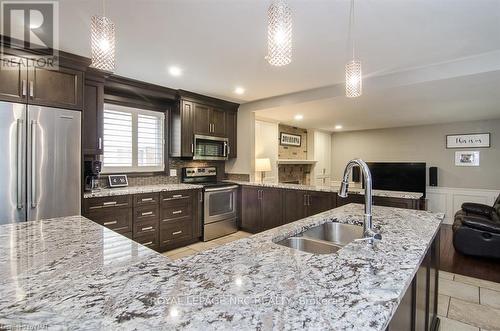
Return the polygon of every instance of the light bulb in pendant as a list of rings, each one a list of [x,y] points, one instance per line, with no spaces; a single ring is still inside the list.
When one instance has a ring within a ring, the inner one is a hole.
[[[292,12],[290,7],[285,0],[273,0],[268,10],[268,54],[266,58],[269,63],[274,66],[283,66],[291,63],[292,59]]]
[[[345,68],[346,70],[346,97],[352,98],[362,96],[362,68],[361,61],[352,59],[354,60],[347,63]]]
[[[115,25],[109,18],[102,16],[93,16],[91,20],[91,50],[92,66],[99,69],[111,72],[115,71]]]

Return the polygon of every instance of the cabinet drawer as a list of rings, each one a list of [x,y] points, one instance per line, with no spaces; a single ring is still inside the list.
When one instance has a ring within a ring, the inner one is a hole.
[[[132,209],[115,209],[113,210],[101,210],[92,212],[87,214],[86,217],[97,223],[117,232],[122,233],[132,232]]]
[[[173,243],[174,241],[179,240],[190,239],[192,236],[192,220],[188,217],[171,222],[165,222],[161,223],[160,228],[160,245],[168,245]]]
[[[192,196],[192,192],[188,190],[184,190],[186,191],[173,191],[161,192],[161,199],[162,207],[165,206],[169,206],[187,204],[191,203]]]
[[[147,205],[145,206],[135,207],[134,210],[134,222],[140,222],[145,221],[156,220],[156,222],[159,218],[159,206],[157,205]]]
[[[159,202],[159,193],[146,193],[142,194],[138,194],[134,195],[133,201],[134,207],[146,205],[151,205],[158,204]]]
[[[190,204],[186,205],[183,205],[170,207],[162,208],[161,213],[160,211],[161,221],[177,219],[179,218],[192,216],[191,215],[191,209],[192,209]]]
[[[134,230],[133,235],[134,233],[134,238],[137,236],[141,236],[147,234],[153,233],[157,233],[158,231],[158,227],[159,223],[158,220],[150,220],[148,221],[134,222]]]
[[[138,237],[134,237],[134,241],[147,247],[156,250],[158,247],[158,233],[156,232],[154,233],[150,233],[142,235]]]
[[[127,208],[132,207],[132,200],[131,196],[127,195],[120,196],[103,197],[84,199],[84,209],[86,213],[98,210],[112,209],[117,208]]]

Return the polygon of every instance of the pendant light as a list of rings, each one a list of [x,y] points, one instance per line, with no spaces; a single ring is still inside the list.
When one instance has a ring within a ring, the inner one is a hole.
[[[102,16],[94,15],[91,19],[91,52],[92,66],[105,71],[112,72],[115,70],[115,25],[109,18],[105,16],[105,5],[104,0],[102,2]]]
[[[354,0],[351,0],[350,12],[349,27],[349,39],[351,43],[352,49],[352,59],[347,63],[345,67],[346,83],[346,97],[352,98],[362,96],[362,65],[360,60],[355,58],[355,43],[353,35],[354,26],[355,21],[354,10]]]
[[[292,11],[286,0],[273,0],[268,9],[268,54],[266,58],[269,63],[274,66],[283,66],[291,63],[292,59]]]

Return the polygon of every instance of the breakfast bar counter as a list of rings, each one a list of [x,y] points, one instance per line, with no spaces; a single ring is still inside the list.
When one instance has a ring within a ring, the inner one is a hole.
[[[382,240],[371,243],[365,240],[353,241],[334,254],[310,254],[276,244],[281,240],[327,221],[361,225],[363,217],[363,205],[350,204],[282,226],[175,262],[118,234],[80,216],[6,225],[0,226],[0,328],[28,328],[101,330],[184,329],[190,330],[321,329],[348,330],[386,330],[398,316],[398,307],[407,295],[438,237],[443,215],[420,211],[374,206],[373,211],[375,229],[382,234]]]

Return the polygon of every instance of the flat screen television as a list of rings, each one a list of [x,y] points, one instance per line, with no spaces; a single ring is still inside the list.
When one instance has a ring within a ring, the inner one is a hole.
[[[373,189],[395,191],[415,192],[422,193],[425,198],[426,191],[426,162],[408,163],[401,162],[397,163],[373,162],[367,162],[372,176],[372,183]]]

